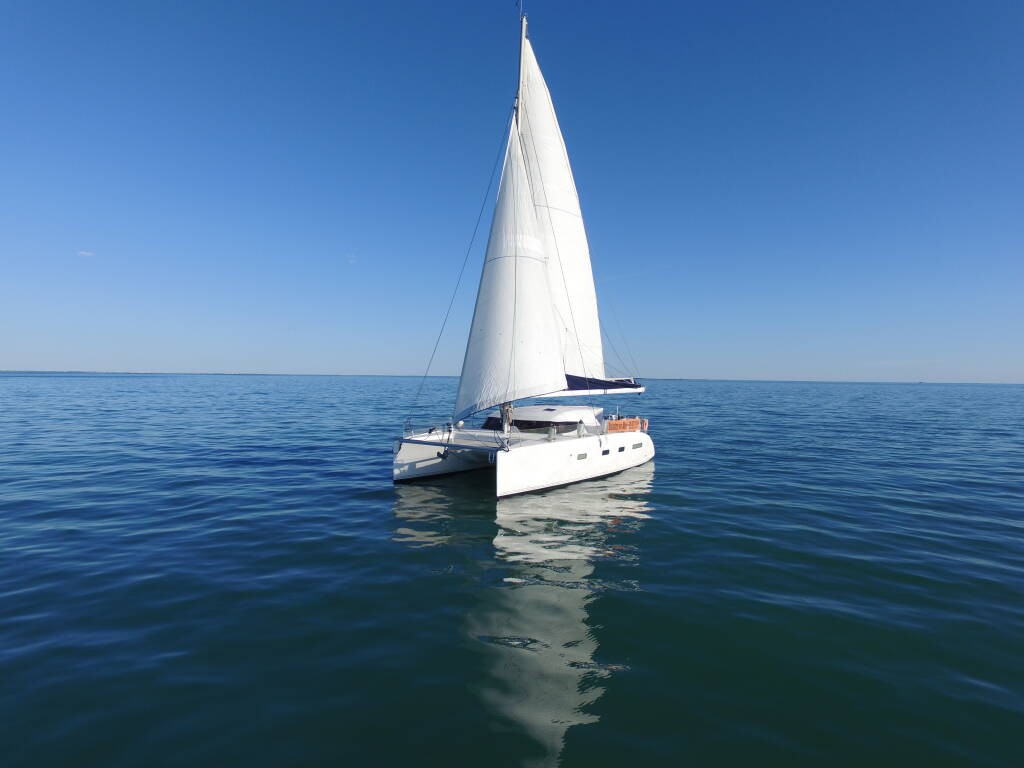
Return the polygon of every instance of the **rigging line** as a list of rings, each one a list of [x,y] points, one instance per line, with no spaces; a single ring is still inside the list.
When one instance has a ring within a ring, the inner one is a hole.
[[[615,358],[615,363],[611,363],[607,355],[605,357],[606,377],[611,378],[621,377],[630,375],[628,366],[625,360],[615,345],[613,340],[608,333],[606,328],[602,325],[601,332],[605,345],[605,352],[610,348]],[[609,374],[609,369],[618,372]]]
[[[505,139],[505,133],[508,129],[512,118],[512,110],[506,121],[497,155],[491,171],[487,187],[483,198],[469,243],[459,272],[455,288],[453,292],[439,332],[425,370],[412,403],[410,411],[415,411],[424,385],[437,351],[461,284],[467,264],[475,242],[491,191],[496,171],[503,154]],[[411,413],[407,415],[406,422],[411,418]]]
[[[625,347],[632,369],[631,375],[635,377],[640,377],[640,373],[639,368],[632,353],[627,337],[623,330],[616,311],[614,304],[609,304],[610,308],[622,341]]]
[[[624,373],[627,377],[640,378],[639,370],[632,352],[626,335],[619,320],[615,303],[609,299],[604,302],[604,307],[610,311],[619,335],[628,356],[628,361],[620,352],[615,345],[613,338],[605,322],[601,322],[601,332],[618,359]]]
[[[602,325],[602,335],[608,343],[616,357],[621,367],[619,370],[626,376],[630,375],[630,371],[626,361],[621,354],[615,345],[611,336]],[[608,362],[606,358],[605,362],[607,367]]]

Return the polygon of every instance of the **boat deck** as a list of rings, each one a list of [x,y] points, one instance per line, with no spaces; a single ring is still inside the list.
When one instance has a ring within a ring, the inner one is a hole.
[[[415,444],[444,446],[442,447],[489,451],[502,449],[504,436],[494,430],[456,428],[450,432],[446,429],[439,429],[430,433],[419,433],[402,438],[402,442]],[[579,439],[576,431],[555,435],[553,440],[544,432],[525,432],[514,429],[507,438],[509,449],[521,445]],[[587,435],[599,433],[587,431]]]

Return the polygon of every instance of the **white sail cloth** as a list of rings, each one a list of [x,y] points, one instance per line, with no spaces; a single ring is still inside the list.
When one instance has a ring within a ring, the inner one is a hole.
[[[558,391],[567,387],[562,357],[561,342],[555,332],[556,324],[548,278],[548,265],[522,153],[519,129],[514,118],[507,146],[497,201],[456,401],[455,421],[498,404]]]
[[[520,133],[541,236],[548,259],[548,277],[558,325],[565,374],[602,380],[605,376],[601,331],[588,242],[573,174],[550,94],[529,40],[523,41],[519,105]]]
[[[456,402],[455,420],[508,401],[557,393],[643,391],[642,386],[606,381],[600,325],[588,243],[573,175],[551,97],[526,34],[524,18],[518,98],[505,156],[504,166]]]

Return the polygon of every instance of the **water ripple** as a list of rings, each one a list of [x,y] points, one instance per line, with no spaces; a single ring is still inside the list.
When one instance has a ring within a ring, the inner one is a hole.
[[[0,746],[4,765],[422,763],[591,765],[782,762],[1016,764],[1024,699],[1024,387],[653,381],[636,406],[651,418],[657,462],[604,480],[496,502],[487,473],[395,489],[389,483],[391,438],[419,381],[404,378],[9,375],[0,375]],[[443,422],[456,382],[432,378],[425,387],[423,421]]]

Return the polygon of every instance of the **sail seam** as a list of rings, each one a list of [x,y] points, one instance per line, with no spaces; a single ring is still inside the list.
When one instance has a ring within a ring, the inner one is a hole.
[[[544,203],[535,203],[536,207],[547,208],[545,209],[558,211],[582,220],[582,213],[578,214],[572,211],[562,208]]]
[[[542,263],[547,261],[543,258],[534,256],[513,254],[515,255],[500,255],[487,259],[487,262],[494,262],[503,259],[530,259]]]

